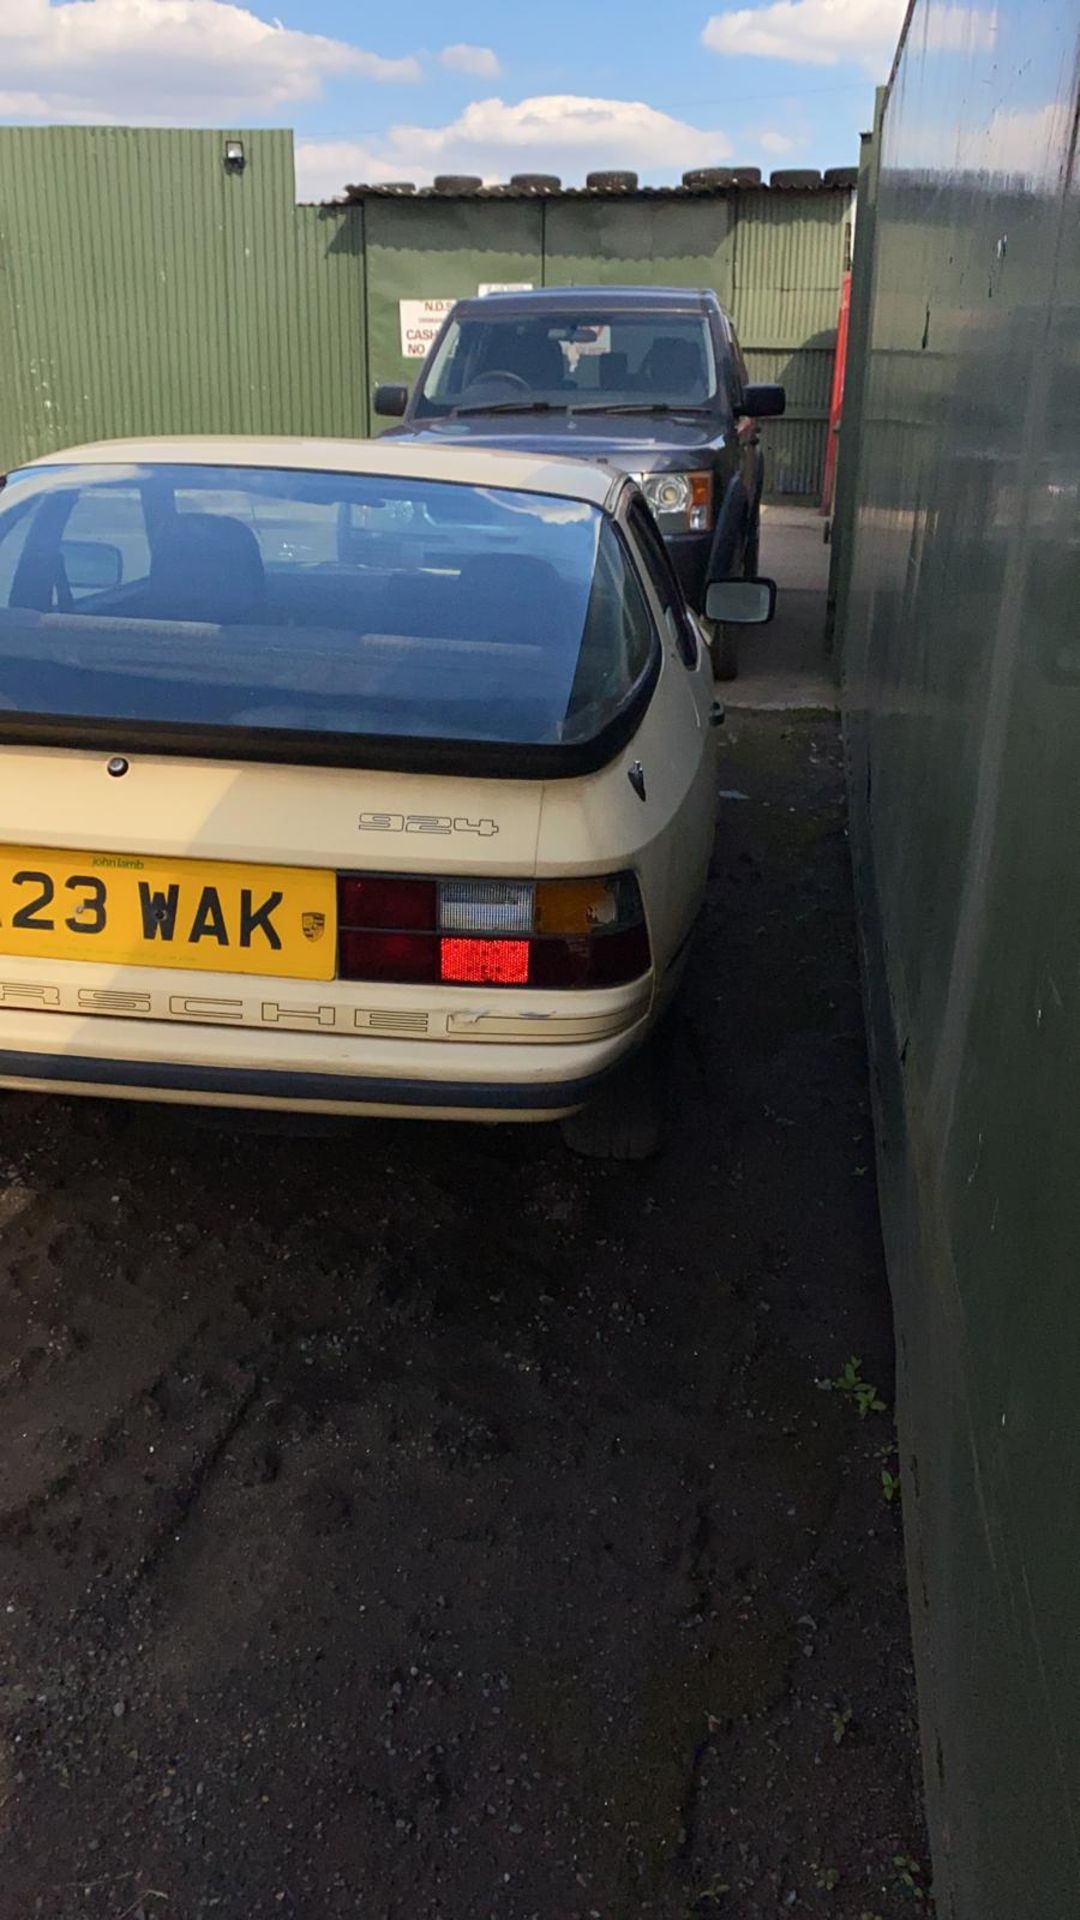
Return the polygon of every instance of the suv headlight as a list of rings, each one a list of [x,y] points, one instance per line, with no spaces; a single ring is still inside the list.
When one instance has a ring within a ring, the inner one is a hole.
[[[711,471],[686,473],[678,472],[648,474],[641,477],[640,483],[645,497],[665,532],[687,531],[706,532],[713,525],[713,477]]]

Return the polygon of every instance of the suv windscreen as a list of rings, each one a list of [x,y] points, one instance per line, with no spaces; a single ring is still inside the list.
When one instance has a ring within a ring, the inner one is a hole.
[[[198,728],[264,729],[532,745],[585,742],[624,710],[652,662],[656,640],[641,585],[620,536],[599,508],[572,499],[433,481],[269,469],[149,465],[26,469],[0,491],[0,712],[88,720],[131,720]]]
[[[658,404],[699,409],[716,400],[717,372],[710,329],[705,315],[658,311],[638,312],[596,310],[453,319],[436,352],[417,399],[417,417],[442,416],[456,407],[468,408],[541,400],[553,406]]]

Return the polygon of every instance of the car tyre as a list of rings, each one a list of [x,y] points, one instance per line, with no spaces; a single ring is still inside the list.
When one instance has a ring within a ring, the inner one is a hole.
[[[661,1030],[615,1072],[599,1094],[585,1108],[561,1121],[563,1140],[569,1150],[580,1157],[623,1162],[640,1162],[653,1158],[661,1151],[664,1139],[666,1059]]]
[[[712,627],[711,650],[714,680],[725,682],[733,681],[738,675],[739,657],[737,629],[719,622]]]
[[[756,511],[746,539],[744,562],[744,576],[748,579],[755,579],[759,576],[760,554],[760,511]]]

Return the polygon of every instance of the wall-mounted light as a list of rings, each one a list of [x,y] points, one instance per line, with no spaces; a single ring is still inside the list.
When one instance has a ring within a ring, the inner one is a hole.
[[[224,166],[227,173],[240,173],[244,170],[246,162],[243,142],[239,140],[227,140],[224,149]]]

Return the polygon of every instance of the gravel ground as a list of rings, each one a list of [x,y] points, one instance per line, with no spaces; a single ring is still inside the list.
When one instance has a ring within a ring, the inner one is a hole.
[[[823,1387],[852,1356],[891,1403],[891,1329],[879,1240],[837,732],[831,721],[738,717],[728,724],[718,842],[705,921],[671,1033],[670,1142],[646,1168],[573,1160],[556,1131],[377,1125],[289,1138],[157,1108],[6,1097],[0,1121],[0,1920],[261,1920],[362,1915],[368,1920],[662,1920],[797,1913],[883,1920],[927,1910],[899,1502],[885,1500],[881,1474],[895,1469],[891,1415]]]

